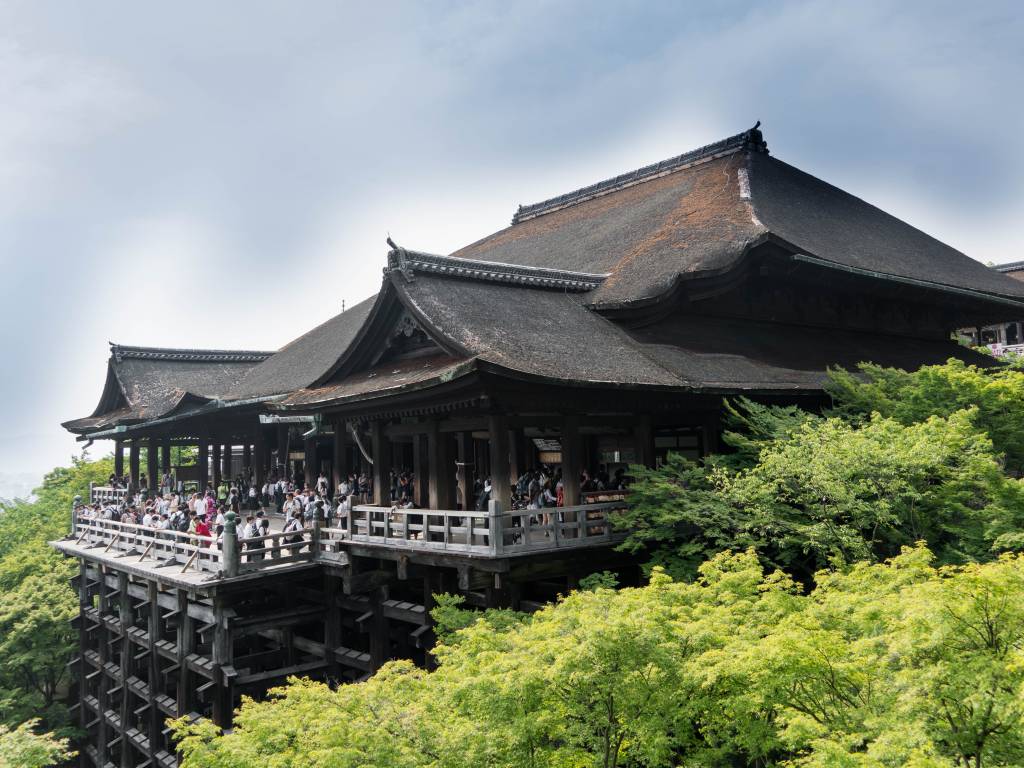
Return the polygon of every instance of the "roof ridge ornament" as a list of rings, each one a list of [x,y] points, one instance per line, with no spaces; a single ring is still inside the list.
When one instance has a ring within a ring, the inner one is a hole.
[[[404,248],[395,248],[388,254],[388,265],[384,270],[385,275],[397,271],[407,280],[413,280],[416,272],[487,282],[514,284],[524,287],[556,289],[573,292],[584,292],[592,290],[602,284],[609,275],[538,267],[532,267],[439,255],[409,250]]]
[[[759,128],[760,124],[759,120],[754,127],[746,131],[682,154],[534,204],[519,206],[512,219],[513,225],[653,179],[742,151],[751,151],[768,154],[768,147]]]
[[[271,352],[244,350],[214,350],[171,348],[143,347],[124,345],[108,342],[115,362],[120,363],[127,359],[157,360],[172,361],[197,362],[262,362],[275,353]]]

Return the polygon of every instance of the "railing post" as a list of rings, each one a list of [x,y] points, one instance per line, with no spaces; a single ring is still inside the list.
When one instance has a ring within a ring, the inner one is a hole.
[[[226,516],[222,541],[222,569],[226,578],[238,576],[240,568],[240,550],[236,527],[236,516],[233,511],[229,511]]]
[[[502,553],[504,544],[503,539],[502,510],[501,502],[496,500],[490,500],[488,503],[488,510],[489,548],[492,555],[498,555]]]
[[[77,529],[77,514],[78,510],[82,505],[82,499],[80,495],[76,495],[73,499],[71,513],[71,535],[73,536]],[[91,496],[91,489],[92,483],[90,483],[90,498]]]
[[[312,558],[316,559],[320,556],[321,548],[321,526],[322,508],[318,507],[316,514],[314,515],[311,535],[310,549]]]

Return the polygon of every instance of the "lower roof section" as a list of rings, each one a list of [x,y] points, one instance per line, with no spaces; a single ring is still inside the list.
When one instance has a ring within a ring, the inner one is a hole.
[[[994,359],[954,342],[840,330],[680,314],[666,319],[656,326],[637,329],[630,333],[648,357],[702,391],[740,392],[810,390],[821,390],[829,367],[855,368],[859,363],[870,362],[886,367],[914,370],[924,365],[941,364],[952,358],[983,367],[998,366]]]

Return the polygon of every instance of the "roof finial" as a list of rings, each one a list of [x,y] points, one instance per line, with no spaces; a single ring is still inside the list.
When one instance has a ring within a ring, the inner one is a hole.
[[[386,238],[386,241],[389,247],[394,250],[399,250],[399,246],[394,242],[389,233]]]
[[[767,144],[763,137],[762,133],[759,129],[761,121],[757,120],[754,126],[745,133],[745,139],[744,144],[745,148],[757,152],[768,153],[768,149]]]

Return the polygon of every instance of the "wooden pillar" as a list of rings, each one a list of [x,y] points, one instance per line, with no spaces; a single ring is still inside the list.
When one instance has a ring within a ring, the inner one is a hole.
[[[452,504],[452,476],[454,468],[449,451],[447,436],[440,432],[438,421],[429,421],[427,435],[429,473],[428,489],[429,508],[438,510],[449,509]]]
[[[414,499],[417,506],[426,507],[429,503],[429,481],[427,435],[423,434],[413,435],[413,462],[414,484]]]
[[[215,497],[218,493],[218,489],[221,482],[221,446],[219,442],[212,443],[212,451],[211,462],[213,482],[213,486],[215,493]]]
[[[148,581],[147,607],[149,612],[148,619],[148,681],[149,693],[147,718],[150,762],[155,766],[159,764],[157,755],[162,749],[162,731],[164,716],[157,705],[157,697],[161,695],[160,672],[161,660],[156,643],[161,640],[161,610],[159,604],[159,584],[155,581]]]
[[[123,452],[124,446],[122,440],[115,440],[114,446],[114,472],[120,481],[124,474],[124,457]]]
[[[473,477],[477,462],[474,449],[474,440],[470,431],[463,431],[456,434],[456,454],[457,470],[456,474],[457,494],[457,502],[465,512],[475,509],[475,500],[473,496]]]
[[[250,469],[252,469],[252,448],[250,442],[247,440],[243,446],[242,455],[243,474],[248,475]]]
[[[491,492],[490,499],[499,503],[504,510],[511,509],[510,450],[508,423],[506,417],[500,414],[490,414],[488,418],[489,432]]]
[[[171,474],[171,440],[169,437],[162,440],[161,451],[161,470],[162,474]]]
[[[177,594],[176,663],[178,671],[176,698],[176,716],[180,717],[188,714],[192,709],[191,697],[194,690],[194,673],[188,666],[187,657],[193,653],[195,648],[195,634],[194,621],[188,612],[189,599],[188,594],[184,589],[178,589]]]
[[[380,419],[370,423],[371,447],[373,462],[373,503],[380,506],[391,506],[390,490],[391,486],[391,466],[392,452],[390,444],[384,432],[384,423]]]
[[[128,572],[119,571],[117,575],[118,585],[121,657],[120,662],[121,690],[120,722],[121,748],[121,768],[134,768],[136,762],[133,758],[134,746],[126,736],[129,725],[129,715],[134,712],[131,703],[132,695],[129,691],[127,681],[133,675],[132,662],[135,651],[128,632],[133,627],[132,601],[128,591]]]
[[[218,684],[214,687],[213,714],[214,723],[224,729],[232,728],[234,691],[233,678],[228,675],[228,669],[233,665],[233,645],[231,633],[226,614],[226,598],[217,595],[214,599],[214,618],[216,622],[212,650],[212,659],[216,672]]]
[[[223,446],[222,457],[222,477],[224,481],[230,484],[232,477],[232,467],[233,445],[229,442]]]
[[[304,479],[305,485],[311,488],[315,486],[317,475],[317,451],[315,438],[310,437],[305,439],[304,444]]]
[[[159,487],[158,439],[154,437],[149,437],[147,444],[147,464],[148,486],[150,493],[151,498]]]
[[[517,428],[509,430],[509,436],[510,476],[513,483],[522,475],[525,469],[524,458],[523,432],[522,428]]]
[[[333,681],[340,682],[340,669],[335,651],[341,644],[341,614],[338,602],[338,577],[334,576],[328,569],[324,569],[324,598],[326,603],[324,633],[324,643],[325,659],[327,663],[328,678]]]
[[[703,434],[702,449],[705,456],[719,451],[719,434],[721,423],[720,412],[714,412],[706,415],[703,422]]]
[[[561,448],[562,462],[562,477],[564,501],[565,506],[575,506],[580,504],[580,488],[579,477],[581,468],[580,463],[581,442],[579,432],[579,417],[574,414],[566,414],[562,422]]]
[[[90,650],[89,641],[88,622],[83,614],[85,610],[93,607],[90,594],[87,561],[83,558],[79,558],[79,580],[78,585],[80,614],[78,618],[79,650],[77,675],[78,681],[78,688],[77,703],[79,707],[79,713],[78,724],[83,733],[92,715],[91,710],[85,706],[85,698],[89,695],[87,675],[90,674],[90,666],[86,658],[86,652]]]
[[[637,417],[637,422],[634,428],[635,453],[636,463],[644,466],[653,468],[655,461],[654,444],[652,422],[650,415],[642,414]]]
[[[374,588],[371,594],[372,625],[370,631],[370,645],[371,665],[375,671],[390,658],[389,622],[384,613],[383,602],[388,599],[388,591],[386,586]]]
[[[290,479],[290,464],[288,454],[290,450],[289,439],[289,428],[287,424],[278,424],[276,429],[277,435],[277,463],[279,471],[283,472],[286,478]]]
[[[348,473],[347,461],[348,440],[347,426],[344,420],[338,418],[334,423],[332,466],[332,483],[335,494]]]
[[[138,489],[140,476],[140,442],[138,438],[131,439],[129,450],[129,468],[131,485],[134,489]]]
[[[262,492],[262,487],[266,481],[268,461],[265,436],[262,427],[258,426],[253,432],[254,458],[254,476],[258,494]]]
[[[112,686],[107,678],[106,666],[112,659],[113,631],[109,622],[101,620],[95,630],[98,636],[97,650],[101,665],[101,674],[98,680],[96,696],[99,707],[99,720],[97,726],[97,765],[105,767],[108,763],[110,734],[111,726],[104,715],[110,707],[110,690]],[[110,592],[105,580],[105,566],[97,565],[98,588],[97,592],[99,612],[102,618],[111,613]]]
[[[198,470],[198,478],[199,492],[204,493],[207,487],[209,480],[209,443],[205,438],[199,439],[197,460]]]

